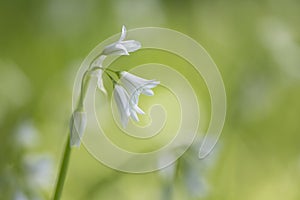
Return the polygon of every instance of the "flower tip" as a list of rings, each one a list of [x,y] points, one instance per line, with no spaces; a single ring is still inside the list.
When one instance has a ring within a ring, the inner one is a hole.
[[[99,88],[102,93],[106,96],[108,95],[107,92],[108,91],[104,88]]]
[[[151,89],[147,89],[143,91],[143,95],[144,94],[148,96],[153,96],[154,94],[154,93]]]
[[[122,71],[118,73],[122,76],[121,77],[127,76],[125,75],[129,73],[125,71]]]
[[[122,33],[125,32],[126,32],[126,28],[125,25],[122,25]]]
[[[139,41],[135,41],[136,43],[136,44],[137,47],[135,48],[140,49],[142,47],[141,43]]]
[[[123,25],[122,28],[121,35],[119,41],[123,41],[125,39],[127,30],[126,29],[125,25]]]

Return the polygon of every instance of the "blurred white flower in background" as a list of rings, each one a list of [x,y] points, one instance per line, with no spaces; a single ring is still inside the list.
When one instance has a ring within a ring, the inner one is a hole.
[[[13,200],[29,200],[29,198],[24,194],[25,193],[21,191],[17,191],[14,193]]]
[[[53,159],[50,155],[46,154],[39,154],[37,155],[31,154],[24,156],[24,168],[26,173],[27,181],[30,185],[34,188],[38,187],[44,190],[48,189],[52,184],[54,182],[53,177],[53,172],[54,166]]]
[[[0,171],[0,198],[18,200],[40,200],[47,199],[45,195],[53,184],[54,161],[51,155],[47,153],[34,153],[41,141],[39,138],[39,132],[33,120],[34,119],[26,119],[19,122],[15,131],[12,135],[12,141],[14,142],[13,149],[9,152],[11,157],[18,158],[17,161],[8,160],[6,165],[4,165],[3,171]]]
[[[54,180],[53,178],[54,160],[50,155],[46,154],[28,154],[24,156],[23,161],[21,167],[21,171],[19,172],[11,171],[9,177],[12,178],[16,182],[11,183],[14,189],[13,200],[40,200],[45,199],[43,192],[47,191],[53,184]]]
[[[207,195],[208,191],[208,186],[204,177],[205,176],[203,168],[205,166],[200,166],[204,164],[203,161],[198,160],[197,156],[196,159],[190,158],[183,158],[182,161],[182,173],[183,181],[185,185],[187,192],[191,197],[203,197]],[[192,155],[195,156],[197,155]]]
[[[274,17],[271,17],[264,19],[260,25],[260,36],[263,44],[269,51],[274,60],[282,70],[288,74],[292,78],[300,79],[300,69],[299,65],[300,61],[300,46],[297,40],[297,36],[293,27],[289,27],[286,22]]]
[[[30,99],[32,90],[30,81],[26,75],[17,65],[12,62],[8,62],[0,60],[0,126],[4,119],[5,115],[9,112],[15,111],[25,105]]]
[[[30,147],[34,147],[39,141],[38,132],[33,122],[29,120],[28,120],[21,122],[17,127],[17,129],[15,133],[15,140],[17,144],[23,147],[29,148]]]
[[[188,199],[201,198],[206,197],[209,193],[209,186],[206,180],[206,174],[214,165],[218,156],[219,150],[218,148],[215,148],[213,152],[209,156],[204,159],[199,160],[198,155],[199,146],[200,146],[202,142],[199,138],[191,145],[183,155],[168,166],[160,170],[159,174],[162,180],[162,200],[173,199],[172,195],[173,196],[175,184],[176,181],[179,181],[183,183]],[[176,158],[176,155],[179,149],[185,149],[187,144],[181,144],[168,153],[160,156],[157,162],[158,166],[162,166],[166,163],[168,163]],[[208,138],[205,140],[213,140],[213,138]]]
[[[176,160],[175,162],[166,167],[162,168],[159,172],[160,175],[163,179],[164,180],[168,182],[172,182],[174,180],[176,171],[177,164]],[[161,155],[158,159],[158,164],[159,168],[160,168],[164,165],[166,161],[174,160],[175,158],[176,157],[172,154],[163,154],[165,155]]]

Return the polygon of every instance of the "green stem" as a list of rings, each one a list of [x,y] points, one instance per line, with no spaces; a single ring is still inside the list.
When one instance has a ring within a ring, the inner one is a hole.
[[[70,134],[68,134],[68,135],[65,148],[63,159],[62,161],[60,170],[58,178],[57,183],[53,200],[59,200],[61,196],[63,189],[64,184],[67,173],[69,161],[71,153],[70,140]]]
[[[89,70],[87,70],[84,74],[82,78],[81,87],[80,95],[78,104],[77,109],[78,110],[82,110],[84,106],[84,101],[88,88],[89,83],[91,78],[90,75],[91,71]]]

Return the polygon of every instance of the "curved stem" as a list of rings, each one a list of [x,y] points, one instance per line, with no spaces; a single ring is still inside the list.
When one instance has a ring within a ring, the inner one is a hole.
[[[93,71],[99,70],[99,69],[104,71],[105,73],[107,71],[115,73],[119,73],[120,72],[112,69],[106,68],[105,68],[97,66],[98,67],[94,67],[88,70]]]
[[[68,135],[65,148],[63,159],[62,161],[60,170],[58,178],[54,195],[53,200],[59,200],[61,196],[63,189],[64,184],[67,173],[69,161],[71,153],[70,140],[70,134],[68,134]]]
[[[78,104],[77,109],[78,110],[82,110],[84,106],[84,101],[87,91],[90,80],[91,79],[90,75],[91,71],[89,70],[87,70],[84,74],[82,78],[81,87],[80,95]]]
[[[103,55],[102,52],[95,57],[94,58],[90,63],[89,68],[91,68],[91,67],[96,60],[101,58],[102,57],[103,57],[102,61],[108,56]],[[102,63],[102,62],[101,61],[101,63]]]

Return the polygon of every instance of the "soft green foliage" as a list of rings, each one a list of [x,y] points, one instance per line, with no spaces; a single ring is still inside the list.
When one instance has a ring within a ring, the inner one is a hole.
[[[225,1],[169,0],[98,0],[74,1],[0,0],[0,132],[1,136],[0,149],[0,199],[17,199],[15,194],[25,195],[32,199],[37,196],[47,199],[52,195],[56,176],[68,131],[69,119],[71,115],[71,100],[73,83],[76,71],[87,54],[101,41],[118,32],[124,23],[128,29],[137,27],[158,26],[174,29],[189,35],[205,47],[218,66],[224,80],[228,101],[227,121],[212,163],[203,163],[209,170],[200,169],[199,174],[206,180],[208,190],[198,199],[213,200],[265,200],[300,199],[300,150],[299,146],[300,114],[300,32],[299,19],[300,1],[286,0]],[[135,175],[117,172],[102,165],[82,147],[73,151],[62,199],[66,200],[83,199],[158,199],[162,196],[170,193],[170,188],[158,173]],[[193,71],[179,68],[188,64],[172,55],[162,52],[142,50],[132,54],[131,58],[125,57],[113,63],[112,67],[124,67],[129,69],[139,63],[156,62],[170,65],[189,77],[193,86],[198,85],[201,92],[197,95],[203,102],[204,122],[201,129],[205,130],[209,116],[209,97],[203,81],[193,75]],[[50,174],[38,175],[44,180],[50,177],[49,183],[44,185],[28,175],[31,168],[25,163],[32,162],[31,156],[39,156],[52,160],[53,166],[47,161]],[[184,189],[183,172],[179,170],[177,179],[173,182],[173,199],[188,199],[188,191]],[[111,137],[117,142],[118,138],[113,133]],[[148,106],[152,102],[147,100],[144,106]]]

